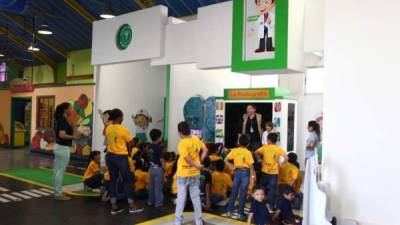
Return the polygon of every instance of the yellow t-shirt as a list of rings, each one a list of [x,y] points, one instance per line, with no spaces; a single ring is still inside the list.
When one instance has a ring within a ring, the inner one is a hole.
[[[138,154],[139,148],[135,147],[134,148],[133,146],[131,153],[130,158],[133,158],[136,154],[137,152]]]
[[[138,191],[147,187],[149,183],[149,173],[141,170],[136,170],[135,173],[135,177],[134,190],[137,191]]]
[[[211,193],[216,194],[222,195],[225,199],[227,197],[226,194],[228,190],[233,186],[231,177],[227,173],[223,172],[216,171],[212,173],[212,178]]]
[[[214,162],[222,159],[223,158],[219,156],[214,154],[210,154],[212,155],[209,155],[209,157],[212,163],[213,162]]]
[[[108,169],[107,169],[104,174],[103,179],[105,181],[110,181],[110,175]]]
[[[100,172],[100,168],[99,164],[94,161],[91,161],[88,166],[84,174],[83,179],[84,181],[90,178],[96,174]]]
[[[233,164],[235,169],[240,168],[249,168],[253,163],[254,165],[254,160],[251,152],[246,148],[242,147],[240,147],[232,149],[226,157],[227,159],[232,160],[233,160]]]
[[[294,165],[290,163],[286,162],[286,163],[282,165],[279,169],[278,183],[281,184],[285,184],[290,185],[294,183],[298,178],[299,174],[299,169]]]
[[[177,194],[177,178],[176,173],[173,177],[171,191],[172,194]]]
[[[200,171],[196,168],[189,165],[185,159],[186,156],[189,156],[194,162],[199,163],[200,163],[200,153],[201,149],[205,147],[205,145],[197,136],[193,135],[192,136],[185,138],[182,139],[179,143],[178,148],[179,156],[177,170],[177,176],[180,177],[188,177],[200,175]]]
[[[280,147],[276,145],[264,145],[255,152],[263,155],[262,170],[263,174],[264,173],[275,175],[278,175],[279,171],[279,158],[286,155],[285,151]]]
[[[294,188],[296,192],[296,193],[300,193],[301,191],[301,186],[303,182],[303,176],[300,172],[299,175],[295,182]]]
[[[166,161],[164,164],[164,176],[167,177],[171,176],[173,172],[172,169],[173,169],[174,161]]]
[[[112,125],[107,126],[105,134],[106,134],[107,144],[108,142],[107,151],[110,153],[121,155],[128,155],[128,152],[126,144],[132,140],[133,138],[129,131],[125,126],[118,124],[110,124]]]

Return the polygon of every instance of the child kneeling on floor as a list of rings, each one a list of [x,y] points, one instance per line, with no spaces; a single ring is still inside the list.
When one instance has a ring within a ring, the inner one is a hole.
[[[91,189],[97,189],[103,186],[103,174],[100,173],[100,167],[101,155],[100,151],[92,151],[89,157],[90,158],[90,162],[84,174],[83,179],[84,186],[84,190],[87,191]]]
[[[265,200],[265,194],[264,187],[259,185],[253,188],[253,193],[252,195],[253,199],[248,217],[247,224],[250,225],[252,224],[252,220],[254,219],[255,225],[270,225],[272,221],[272,218],[267,207],[267,203]]]
[[[220,206],[226,206],[227,204],[227,194],[228,190],[232,187],[233,183],[230,175],[225,172],[224,171],[225,165],[224,161],[221,159],[217,161],[216,161],[215,165],[216,169],[212,174],[211,196],[211,198],[212,204]]]
[[[293,187],[289,185],[284,185],[280,187],[281,189],[282,196],[277,205],[277,209],[273,217],[273,220],[285,225],[301,225],[302,223],[302,218],[298,216],[293,214],[292,206],[291,205],[296,193]]]

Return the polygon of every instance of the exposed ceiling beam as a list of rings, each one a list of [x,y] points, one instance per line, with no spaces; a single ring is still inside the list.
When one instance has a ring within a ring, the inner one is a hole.
[[[154,0],[133,0],[134,4],[135,2],[137,6],[138,5],[141,9],[148,8],[155,6],[155,4]]]
[[[84,18],[90,23],[91,23],[97,20],[96,17],[95,17],[90,13],[75,0],[64,0],[65,3],[69,6],[76,12]]]
[[[24,40],[18,36],[13,33],[9,31],[7,31],[7,29],[2,26],[0,26],[0,33],[7,34],[8,34],[8,38],[20,46],[21,48],[26,49],[29,47],[29,44]],[[53,72],[53,76],[55,76],[56,67],[56,63],[46,55],[42,52],[38,51],[40,52],[34,52],[33,55],[35,57],[44,63],[48,65],[52,68]]]
[[[42,35],[37,35],[36,38],[37,39],[59,54],[66,58],[68,57],[68,51],[62,46],[49,38]],[[29,33],[33,33],[33,28],[28,24],[24,23],[24,19],[22,17],[15,15],[3,12],[0,12],[0,15],[7,19],[17,26],[22,29],[26,29],[24,30]]]

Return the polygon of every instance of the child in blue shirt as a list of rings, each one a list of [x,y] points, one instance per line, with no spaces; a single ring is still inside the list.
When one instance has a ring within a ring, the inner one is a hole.
[[[248,219],[247,224],[250,225],[252,224],[252,220],[254,219],[255,225],[270,225],[272,219],[267,207],[267,202],[263,199],[265,199],[265,194],[264,187],[260,186],[255,186],[253,190],[253,202],[251,203],[251,207],[250,211],[248,215]]]
[[[302,218],[298,216],[293,214],[291,203],[295,199],[295,195],[296,193],[293,187],[289,185],[284,185],[282,186],[281,187],[282,197],[278,202],[277,206],[277,210],[274,215],[273,218],[274,221],[279,221],[284,224],[287,225],[301,225],[302,223]]]

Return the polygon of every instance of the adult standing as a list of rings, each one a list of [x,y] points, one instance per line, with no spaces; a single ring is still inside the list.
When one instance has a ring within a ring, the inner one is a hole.
[[[254,151],[261,147],[262,124],[262,115],[258,113],[256,113],[256,106],[253,104],[249,104],[246,109],[246,114],[243,115],[242,128],[241,134],[248,134],[250,137],[250,141],[249,150]]]
[[[117,189],[116,191],[118,177],[121,176],[125,193],[129,204],[129,213],[135,213],[143,211],[143,208],[140,208],[135,205],[133,195],[133,183],[128,160],[128,149],[131,150],[135,143],[132,136],[127,128],[121,124],[123,120],[123,112],[119,109],[113,109],[110,113],[110,120],[114,122],[108,125],[105,130],[105,134],[107,141],[107,147],[106,162],[110,175],[110,184],[111,210],[112,215],[123,212],[124,210],[118,207],[117,202]]]
[[[306,160],[314,156],[317,150],[320,146],[321,136],[321,132],[320,125],[315,121],[309,121],[308,123],[308,127],[307,127],[309,132],[309,136],[306,143],[306,154],[305,156]]]
[[[69,162],[70,158],[70,149],[72,145],[72,140],[75,140],[79,138],[79,133],[78,133],[76,124],[70,124],[67,119],[71,115],[72,107],[69,103],[65,102],[57,106],[54,117],[55,119],[54,124],[54,128],[56,139],[56,143],[53,152],[55,157],[53,166],[54,168],[53,174],[54,186],[54,199],[62,201],[70,200],[70,197],[63,194],[62,189],[63,175]]]

